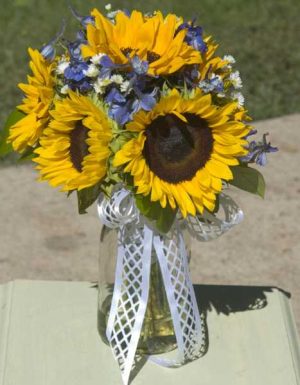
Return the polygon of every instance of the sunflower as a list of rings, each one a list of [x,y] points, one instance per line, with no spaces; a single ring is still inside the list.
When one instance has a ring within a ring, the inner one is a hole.
[[[10,135],[7,141],[11,142],[15,151],[22,152],[28,146],[34,146],[38,140],[49,121],[49,109],[54,97],[54,80],[52,76],[52,72],[54,67],[54,63],[50,63],[43,57],[39,51],[29,48],[28,52],[31,58],[30,65],[32,72],[32,76],[28,76],[28,84],[18,84],[19,88],[26,94],[22,104],[17,107],[20,111],[24,112],[27,115],[10,128]]]
[[[110,21],[106,18],[95,8],[91,13],[95,20],[95,25],[91,24],[87,24],[87,38],[88,44],[82,46],[82,54],[84,58],[88,58],[100,53],[106,54],[117,64],[127,64],[131,58],[137,55],[141,60],[147,60],[149,64],[148,74],[153,75],[165,75],[173,73],[185,65],[201,63],[202,59],[200,53],[184,41],[187,30],[176,31],[182,22],[182,19],[178,19],[176,15],[170,13],[165,19],[160,11],[151,17],[145,17],[141,12],[133,11],[129,17],[121,11],[116,14],[115,24]]]
[[[216,194],[222,190],[222,180],[227,181],[233,178],[230,166],[239,165],[237,158],[247,153],[245,146],[248,142],[243,139],[251,129],[238,119],[245,115],[241,112],[237,112],[237,104],[233,102],[223,107],[217,107],[212,104],[211,95],[203,95],[199,89],[188,99],[184,99],[175,88],[170,94],[159,101],[151,112],[140,111],[134,117],[133,121],[126,125],[126,129],[136,133],[136,137],[127,142],[116,154],[114,160],[114,166],[124,166],[124,171],[132,175],[137,194],[142,194],[150,197],[151,201],[159,201],[162,207],[166,207],[167,203],[174,209],[178,207],[184,217],[188,214],[195,215],[197,210],[202,214],[204,207],[211,211],[215,208]]]
[[[40,140],[41,147],[37,148],[35,151],[39,156],[33,160],[38,164],[37,169],[40,169],[41,180],[47,180],[52,187],[62,186],[62,191],[78,190],[95,185],[106,175],[107,165],[107,161],[110,154],[108,146],[111,136],[112,121],[108,118],[106,113],[102,108],[95,105],[88,97],[75,94],[77,93],[70,92],[68,97],[60,101],[55,101],[55,108],[51,113],[53,119],[45,130],[43,135]]]
[[[204,80],[208,73],[216,73],[219,69],[223,69],[228,63],[227,61],[223,59],[218,56],[215,56],[215,53],[218,47],[218,44],[217,44],[213,41],[211,36],[209,36],[204,39],[205,45],[206,43],[207,48],[206,52],[203,53],[202,57],[202,61],[199,65],[199,80]]]

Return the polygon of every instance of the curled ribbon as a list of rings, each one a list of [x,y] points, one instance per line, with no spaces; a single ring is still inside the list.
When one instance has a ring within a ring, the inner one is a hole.
[[[121,370],[123,383],[127,385],[129,381],[131,371],[134,366],[136,353],[147,306],[149,291],[151,264],[152,258],[156,258],[159,264],[164,284],[172,319],[177,343],[178,355],[177,359],[167,359],[150,355],[149,360],[166,367],[176,367],[200,357],[205,350],[205,335],[192,283],[189,275],[188,258],[180,223],[176,220],[169,233],[165,235],[158,233],[139,212],[135,205],[134,198],[130,192],[122,188],[113,194],[110,200],[100,197],[98,203],[98,212],[101,222],[110,228],[118,229],[118,244],[117,259],[114,288],[111,306],[106,329],[106,336]],[[213,215],[208,213],[199,217],[188,217],[185,222],[185,226],[193,236],[200,240],[208,240],[220,235],[242,219],[242,213],[232,200],[223,194],[220,201],[225,213],[225,220],[220,220]]]

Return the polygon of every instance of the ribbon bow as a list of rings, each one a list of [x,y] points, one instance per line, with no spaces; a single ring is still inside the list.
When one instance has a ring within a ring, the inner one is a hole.
[[[165,235],[159,234],[139,212],[135,205],[133,195],[125,189],[120,189],[113,194],[110,200],[99,198],[98,205],[98,212],[101,222],[110,228],[118,229],[118,248],[114,288],[111,306],[106,329],[106,336],[121,370],[124,385],[128,384],[131,371],[135,364],[136,353],[144,319],[148,300],[150,279],[151,262],[153,258],[157,259],[161,271],[174,328],[178,351],[177,359],[167,359],[149,355],[149,359],[164,367],[176,367],[200,357],[205,351],[205,334],[189,272],[187,251],[185,245],[180,222],[176,220],[169,233]],[[229,197],[222,195],[222,206],[225,212],[225,220],[219,220],[214,215],[207,213],[200,217],[190,217],[185,221],[185,225],[192,235],[202,242],[215,238],[242,220],[242,212]]]

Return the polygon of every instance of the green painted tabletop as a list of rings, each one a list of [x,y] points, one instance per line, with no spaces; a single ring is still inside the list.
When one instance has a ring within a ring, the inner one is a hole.
[[[101,340],[97,332],[97,290],[94,284],[87,282],[15,281],[0,286],[0,385],[122,385],[120,372],[109,348]],[[207,317],[209,344],[207,354],[196,361],[177,369],[162,368],[150,362],[145,363],[132,381],[132,385],[170,384],[211,385],[300,385],[300,362],[299,343],[289,299],[286,293],[276,288],[260,287],[223,286],[200,285],[196,287],[199,304]]]

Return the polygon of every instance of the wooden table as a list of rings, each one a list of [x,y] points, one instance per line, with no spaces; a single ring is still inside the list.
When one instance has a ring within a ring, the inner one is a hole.
[[[92,283],[80,282],[16,281],[0,286],[0,385],[122,385],[120,373],[109,348],[101,341],[97,333],[96,321],[97,307],[97,290]],[[133,381],[131,385],[169,385],[173,384],[208,385],[300,385],[300,362],[299,343],[288,296],[282,291],[274,288],[260,287],[219,286],[199,285],[196,289],[202,310],[206,312],[209,337],[209,348],[204,357],[179,369],[165,369],[147,361]]]

